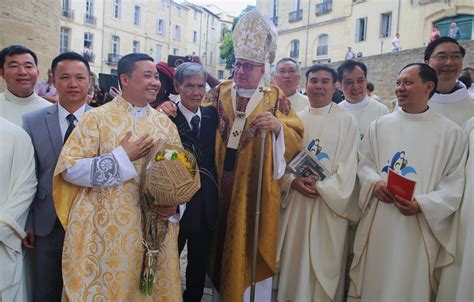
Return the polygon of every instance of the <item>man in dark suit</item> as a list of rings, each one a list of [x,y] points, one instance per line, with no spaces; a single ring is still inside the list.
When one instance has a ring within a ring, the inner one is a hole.
[[[216,180],[215,157],[215,139],[217,123],[217,113],[215,108],[199,106],[205,93],[207,73],[199,63],[183,63],[175,70],[174,81],[175,89],[180,95],[180,101],[177,106],[177,115],[171,119],[177,126],[183,146],[196,156],[201,176],[201,188],[187,204],[184,215],[180,222],[180,229],[178,241],[179,252],[181,253],[187,241],[187,252],[188,264],[186,272],[186,289],[183,295],[184,301],[200,301],[203,294],[209,246],[217,216],[217,202],[218,194]]]
[[[67,139],[85,111],[91,108],[86,104],[87,96],[91,82],[91,72],[88,62],[81,55],[71,52],[59,54],[52,62],[53,82],[57,90],[59,102],[51,106],[24,114],[23,119],[23,127],[30,136],[35,150],[36,172],[38,183],[36,195],[29,212],[26,227],[27,236],[23,241],[24,246],[33,250],[35,260],[33,288],[34,294],[34,301],[61,301],[62,286],[61,261],[63,244],[65,233],[57,217],[52,196],[52,183],[53,173],[63,144]]]

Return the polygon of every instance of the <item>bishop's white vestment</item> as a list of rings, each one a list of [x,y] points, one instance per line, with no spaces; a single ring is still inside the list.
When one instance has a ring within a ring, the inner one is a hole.
[[[458,227],[455,260],[453,264],[443,269],[441,276],[437,301],[456,301],[460,302],[467,301],[474,301],[474,224],[473,220],[474,214],[474,197],[473,193],[474,187],[474,116],[465,123],[465,131],[469,140],[469,153],[466,168],[466,178],[462,204],[458,212],[459,223]]]
[[[21,242],[26,235],[24,229],[30,205],[35,195],[37,182],[35,173],[34,150],[29,135],[22,129],[0,116],[0,140],[2,144],[0,151],[0,301],[19,302],[25,301],[24,293],[22,289],[23,254]]]
[[[21,98],[14,95],[10,91],[6,90],[6,91],[0,94],[0,115],[8,120],[13,123],[21,127],[22,123],[22,115],[27,112],[47,107],[52,105],[51,103],[40,97],[35,93],[25,98]]]
[[[409,114],[398,108],[396,112],[380,118],[370,126],[368,134],[362,143],[359,153],[358,175],[361,186],[359,201],[362,215],[356,235],[354,247],[354,257],[350,272],[350,282],[349,297],[365,301],[429,301],[435,297],[438,289],[439,269],[452,263],[454,259],[457,226],[454,215],[460,205],[464,184],[464,172],[467,149],[466,135],[459,126],[429,109],[421,114]],[[417,182],[414,193],[414,198],[420,207],[422,213],[412,216],[404,216],[394,205],[381,202],[373,195],[374,184],[380,180],[386,181],[389,168]]]
[[[308,151],[317,150],[315,156],[331,175],[324,180],[316,182],[316,188],[320,196],[315,199],[308,198],[290,187],[294,176],[287,173],[282,182],[282,207],[280,218],[277,261],[280,269],[278,288],[278,300],[287,301],[333,301],[338,291],[341,300],[343,288],[346,240],[349,221],[357,221],[359,214],[357,203],[352,194],[356,180],[357,154],[359,140],[358,127],[355,118],[334,103],[322,108],[313,108],[309,106],[298,114],[305,127],[304,144]]]

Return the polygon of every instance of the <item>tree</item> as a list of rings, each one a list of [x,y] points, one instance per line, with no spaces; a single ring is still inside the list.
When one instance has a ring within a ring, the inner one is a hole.
[[[233,45],[232,32],[228,32],[224,35],[224,37],[222,43],[220,47],[220,53],[221,59],[225,60],[225,69],[229,70],[233,69],[232,65],[234,64],[235,60]],[[233,31],[239,19],[245,14],[251,10],[255,8],[255,6],[250,5],[246,5],[248,6],[236,17],[234,17],[232,28],[232,31]]]

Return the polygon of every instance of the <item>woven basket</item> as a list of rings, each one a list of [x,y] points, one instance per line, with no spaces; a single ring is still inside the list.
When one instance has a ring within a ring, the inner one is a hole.
[[[155,204],[161,206],[176,206],[188,202],[199,189],[200,187],[200,177],[195,157],[188,151],[184,150],[176,150],[181,153],[184,153],[186,157],[191,163],[195,172],[193,174],[178,160],[165,160],[155,161],[153,158],[148,165],[144,183],[144,193],[154,198],[155,200]]]

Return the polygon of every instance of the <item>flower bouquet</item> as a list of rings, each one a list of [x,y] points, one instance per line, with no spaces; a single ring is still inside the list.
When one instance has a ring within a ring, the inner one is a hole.
[[[162,150],[157,152],[154,157],[150,160],[145,169],[145,174],[142,185],[143,186],[140,204],[142,216],[143,232],[143,243],[145,250],[142,274],[140,282],[140,290],[148,295],[152,295],[156,271],[156,266],[159,249],[167,231],[168,221],[161,220],[157,212],[158,207],[163,207],[177,206],[188,202],[200,188],[200,177],[195,157],[188,151],[176,146],[165,146]]]

